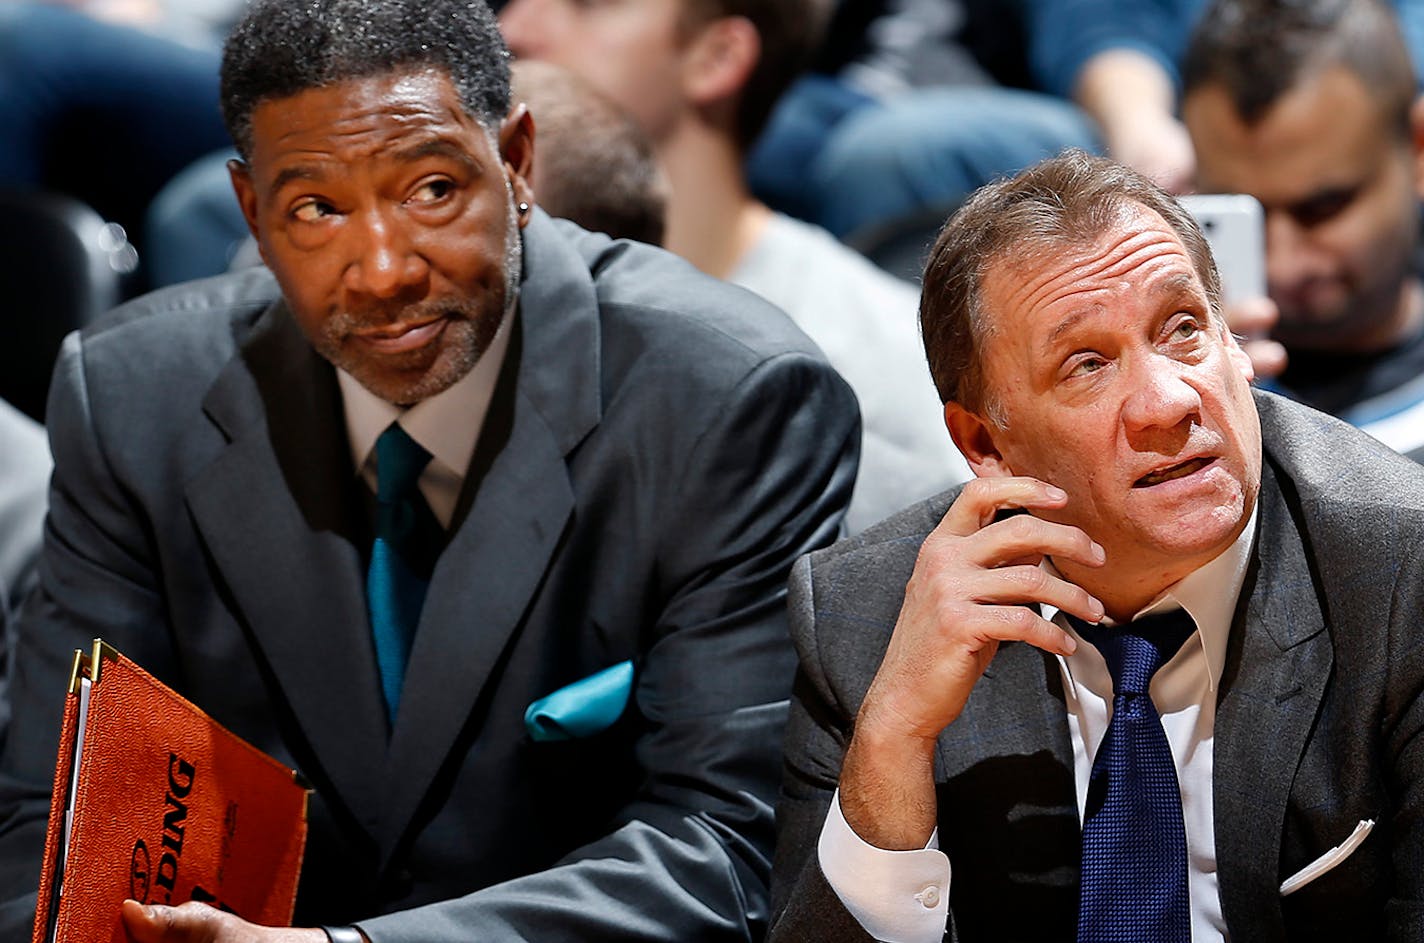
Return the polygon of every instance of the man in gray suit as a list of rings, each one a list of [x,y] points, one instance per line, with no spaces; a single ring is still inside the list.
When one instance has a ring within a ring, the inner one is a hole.
[[[1190,216],[1147,180],[1108,161],[1072,152],[980,192],[942,233],[925,272],[924,338],[952,434],[978,479],[798,564],[792,579],[793,634],[799,650],[773,891],[776,940],[1066,940],[1149,940],[1424,939],[1424,473],[1415,465],[1328,416],[1249,388],[1250,364],[1222,323],[1214,263]],[[1144,681],[1116,672],[1146,650],[1157,653]],[[1150,772],[1160,789],[1133,785]]]
[[[792,560],[835,537],[852,487],[859,430],[853,396],[814,348],[778,311],[656,249],[593,235],[532,208],[533,120],[509,101],[507,55],[489,10],[468,0],[258,0],[228,42],[223,79],[225,112],[240,154],[232,180],[268,268],[171,288],[138,301],[65,343],[48,412],[56,472],[39,588],[17,629],[13,724],[0,766],[0,937],[18,940],[31,919],[69,652],[100,635],[259,748],[296,767],[316,786],[295,922],[309,929],[259,928],[205,906],[123,908],[135,940],[608,940],[754,940],[764,933],[780,738],[793,666],[783,599]]]

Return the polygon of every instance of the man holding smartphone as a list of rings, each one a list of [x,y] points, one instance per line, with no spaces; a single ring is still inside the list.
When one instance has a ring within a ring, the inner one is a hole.
[[[978,192],[943,230],[926,267],[921,326],[950,432],[978,479],[798,563],[791,580],[791,617],[801,661],[787,738],[771,940],[981,940],[1421,939],[1424,926],[1424,640],[1417,628],[1424,592],[1424,470],[1342,423],[1250,386],[1252,367],[1223,322],[1211,253],[1189,213],[1146,179],[1113,162],[1072,152]]]
[[[1424,193],[1424,110],[1412,109],[1417,85],[1395,12],[1377,0],[1217,0],[1204,12],[1185,56],[1183,115],[1197,154],[1198,188],[1206,192],[1251,194],[1265,207],[1267,291],[1279,317],[1263,299],[1227,308],[1228,320],[1243,334],[1266,328],[1288,356],[1269,362],[1254,356],[1266,346],[1248,346],[1261,373],[1273,373],[1282,392],[1361,427],[1397,450],[1424,459],[1424,287],[1418,255],[1419,199]]]

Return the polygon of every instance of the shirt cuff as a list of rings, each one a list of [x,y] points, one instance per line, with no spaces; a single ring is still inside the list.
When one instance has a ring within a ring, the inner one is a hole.
[[[947,925],[950,872],[950,861],[938,848],[936,828],[924,850],[894,851],[880,849],[863,841],[844,820],[836,790],[818,842],[818,858],[824,876],[850,914],[874,938],[885,943],[940,943]]]

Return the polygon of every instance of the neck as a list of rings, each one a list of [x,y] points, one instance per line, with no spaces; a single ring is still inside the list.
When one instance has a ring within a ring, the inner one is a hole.
[[[681,122],[658,147],[658,160],[667,176],[671,188],[664,245],[706,273],[722,279],[730,275],[761,234],[771,212],[749,194],[742,172],[742,155],[728,137],[706,123],[691,119]]]
[[[1240,533],[1239,529],[1232,539],[1220,546],[1200,554],[1163,556],[1135,551],[1116,554],[1109,548],[1106,566],[1099,568],[1086,568],[1068,561],[1054,561],[1056,567],[1065,579],[1079,586],[1102,603],[1106,614],[1114,622],[1120,624],[1132,621],[1140,611],[1193,572],[1211,562],[1232,546]]]

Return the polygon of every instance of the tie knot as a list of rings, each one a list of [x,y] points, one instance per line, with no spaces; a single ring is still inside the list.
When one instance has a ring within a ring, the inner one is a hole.
[[[1113,682],[1115,696],[1146,695],[1153,677],[1160,668],[1173,657],[1196,628],[1191,615],[1183,608],[1150,615],[1120,626],[1089,625],[1072,616],[1067,617],[1080,635],[1103,653]]]
[[[405,432],[398,424],[394,422],[381,433],[376,443],[377,471],[377,500],[384,503],[394,503],[413,493],[420,476],[431,458],[431,454]]]

